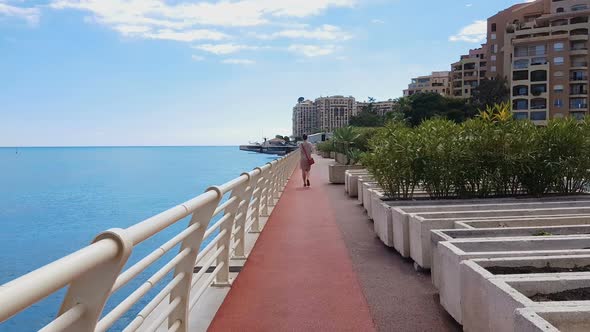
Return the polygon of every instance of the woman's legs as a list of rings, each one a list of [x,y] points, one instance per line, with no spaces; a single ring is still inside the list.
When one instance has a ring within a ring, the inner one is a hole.
[[[304,186],[307,186],[307,173],[303,168],[302,170],[302,175]]]

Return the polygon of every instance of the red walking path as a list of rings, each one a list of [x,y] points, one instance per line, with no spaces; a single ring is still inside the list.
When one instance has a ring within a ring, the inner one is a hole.
[[[312,171],[311,188],[303,188],[298,169],[293,175],[247,261],[210,326],[208,331],[376,331],[453,331],[458,329],[440,308],[428,278],[413,271],[411,265],[376,240],[368,220],[354,200],[345,197],[342,186],[328,185],[327,175],[328,161],[320,158]]]

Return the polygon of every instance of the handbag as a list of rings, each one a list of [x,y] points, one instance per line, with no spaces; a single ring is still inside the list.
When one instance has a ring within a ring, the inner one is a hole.
[[[303,144],[301,147],[301,148],[304,152],[308,161],[308,162],[310,166],[314,164],[315,162],[315,160],[309,156],[309,155]]]

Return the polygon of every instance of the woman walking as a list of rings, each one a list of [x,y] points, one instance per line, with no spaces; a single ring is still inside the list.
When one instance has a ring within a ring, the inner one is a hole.
[[[301,154],[300,165],[302,171],[302,175],[304,187],[310,187],[310,182],[309,178],[311,167],[315,162],[311,156],[313,147],[311,143],[308,142],[308,137],[305,133],[303,136],[303,141],[300,145]]]

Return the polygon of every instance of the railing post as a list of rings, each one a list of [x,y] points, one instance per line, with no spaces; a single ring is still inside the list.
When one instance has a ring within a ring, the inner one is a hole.
[[[264,208],[261,210],[260,215],[266,217],[270,216],[269,215],[269,203],[270,181],[272,168],[272,164],[268,163],[267,162],[268,167],[265,171],[263,175],[261,190],[261,196],[260,201]]]
[[[254,188],[257,192],[253,195],[252,199],[256,201],[252,216],[253,220],[252,224],[249,230],[248,229],[249,233],[261,233],[260,224],[261,206],[263,206],[262,198],[262,193],[265,187],[265,173],[263,169],[259,167],[254,168],[259,172],[258,179],[256,180],[256,184]]]
[[[232,286],[229,277],[229,267],[230,255],[232,240],[232,233],[234,228],[234,224],[236,219],[241,202],[241,198],[249,183],[249,178],[248,180],[234,188],[231,192],[229,199],[236,198],[235,201],[228,205],[225,209],[224,217],[230,213],[230,217],[220,226],[220,232],[226,231],[225,233],[217,245],[217,249],[224,247],[216,261],[216,265],[224,264],[217,274],[213,285],[217,287],[225,287]]]
[[[94,331],[105,304],[111,294],[111,290],[118,276],[128,259],[133,249],[133,243],[127,236],[125,230],[121,229],[112,229],[98,235],[92,243],[107,239],[115,240],[119,246],[119,252],[115,259],[96,266],[91,269],[83,275],[75,279],[70,285],[58,313],[58,317],[76,305],[83,304],[85,310],[83,316],[66,329],[62,330],[67,332],[88,331]]]
[[[198,224],[199,228],[183,240],[180,247],[179,252],[189,248],[191,252],[179,262],[174,271],[174,278],[180,274],[184,274],[183,279],[171,290],[169,300],[172,301],[179,296],[181,300],[179,304],[169,315],[168,324],[169,329],[178,319],[181,323],[177,331],[187,332],[189,329],[188,325],[190,308],[190,297],[193,273],[194,266],[203,240],[204,234],[223,195],[221,191],[216,187],[212,187],[205,192],[215,191],[217,195],[216,199],[206,205],[195,210],[191,217],[188,227]],[[183,206],[189,211],[193,209],[189,206]]]
[[[235,225],[237,229],[234,241],[235,246],[231,259],[236,260],[246,260],[245,251],[245,245],[246,223],[251,200],[252,200],[252,193],[256,187],[261,172],[255,171],[250,173],[243,173],[242,176],[248,176],[248,181],[247,186],[239,199],[244,202],[238,210],[236,217]]]

